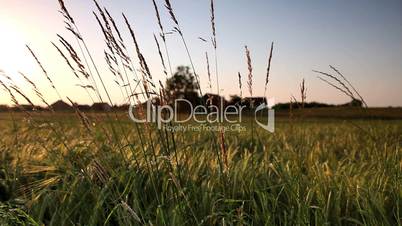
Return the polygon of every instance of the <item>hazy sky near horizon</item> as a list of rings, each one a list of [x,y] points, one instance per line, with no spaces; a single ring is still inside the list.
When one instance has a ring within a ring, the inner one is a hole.
[[[243,95],[249,94],[246,87],[247,67],[244,46],[247,45],[251,51],[253,67],[253,85],[254,95],[263,96],[268,54],[271,41],[275,42],[268,96],[276,98],[276,102],[288,102],[292,94],[299,99],[299,85],[302,79],[306,79],[307,91],[307,100],[334,103],[341,103],[349,101],[343,94],[319,80],[311,70],[330,72],[329,63],[344,73],[360,92],[370,106],[402,106],[402,0],[335,0],[300,0],[296,1],[282,0],[215,0],[215,6],[218,48],[218,60],[221,90],[226,96],[239,93],[237,72],[243,75]],[[82,88],[75,86],[79,83],[50,42],[58,40],[56,34],[61,34],[74,44],[74,39],[65,29],[57,0],[0,0],[0,68],[6,71],[27,94],[34,96],[30,86],[18,75],[18,71],[24,72],[36,83],[49,102],[56,101],[57,96],[24,46],[28,43],[35,51],[50,75],[63,97],[67,96],[80,103],[89,103],[90,99]],[[151,0],[99,0],[111,13],[115,18],[129,47],[131,58],[136,60],[132,41],[121,17],[121,12],[125,13],[134,27],[140,46],[156,80],[165,80],[153,36],[159,32],[153,7]],[[198,37],[210,40],[211,34],[209,0],[170,0],[185,36],[198,73],[201,78],[201,87],[204,93],[209,92],[205,58],[205,51],[209,53],[215,93],[216,87],[212,44],[202,42]],[[103,51],[105,47],[103,36],[92,13],[95,7],[91,0],[65,0],[66,5],[78,25],[94,56],[103,77],[115,103],[121,103],[123,99],[120,90],[113,81],[114,77],[108,70],[104,59]],[[168,46],[173,67],[190,64],[178,35],[168,35]],[[162,22],[166,30],[171,30],[173,25],[163,5],[164,0],[156,0],[162,15]],[[0,88],[0,103],[10,103],[8,94]]]

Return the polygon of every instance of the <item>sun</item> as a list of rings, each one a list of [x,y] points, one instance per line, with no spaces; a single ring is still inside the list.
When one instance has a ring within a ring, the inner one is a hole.
[[[7,21],[0,20],[0,31],[2,31],[0,35],[0,69],[6,72],[10,76],[14,78],[19,71],[26,72],[32,72],[34,68],[34,64],[32,60],[28,57],[27,51],[25,45],[26,44],[23,37],[22,32],[19,31],[17,26]]]

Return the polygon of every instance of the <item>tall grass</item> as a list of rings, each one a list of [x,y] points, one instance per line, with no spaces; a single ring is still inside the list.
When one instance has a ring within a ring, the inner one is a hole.
[[[28,47],[29,52],[35,59],[49,83],[60,99],[68,100],[75,110],[77,118],[71,118],[70,113],[56,112],[36,85],[25,73],[20,74],[50,111],[27,111],[19,98],[35,106],[30,97],[8,76],[1,72],[0,84],[15,105],[21,109],[21,113],[0,113],[2,135],[0,141],[0,224],[9,225],[21,224],[32,225],[328,225],[401,225],[401,176],[402,164],[401,139],[402,123],[370,122],[372,139],[367,139],[367,133],[343,123],[335,122],[280,122],[275,134],[269,134],[255,126],[253,117],[246,117],[247,131],[242,133],[224,131],[225,123],[219,123],[219,132],[173,132],[149,122],[143,124],[133,123],[123,114],[114,110],[103,113],[83,113],[71,97],[62,97],[62,90],[58,90],[38,54]],[[137,105],[135,114],[144,117],[143,100],[158,97],[162,106],[172,101],[163,86],[163,81],[155,81],[136,35],[135,26],[122,14],[126,31],[130,34],[135,51],[132,58],[129,46],[123,39],[123,31],[107,9],[94,0],[96,10],[93,14],[105,41],[104,62],[126,102]],[[89,97],[93,103],[106,100],[112,105],[116,104],[110,94],[110,88],[99,68],[76,21],[63,0],[59,0],[60,10],[71,37],[57,36],[59,41],[51,43]],[[163,53],[157,34],[154,38],[165,76],[173,76],[167,36],[161,18],[157,1],[152,0],[160,35],[163,43]],[[322,72],[320,79],[340,90],[354,100],[359,99],[365,104],[364,100],[352,85],[338,70],[331,66],[338,76]],[[182,42],[199,87],[200,83],[186,40],[170,1],[165,0],[165,7]],[[210,1],[212,45],[214,49],[216,87],[219,95],[220,89],[219,83],[215,5]],[[245,46],[248,77],[248,91],[252,98],[254,77],[250,50]],[[264,94],[270,78],[273,43],[269,52]],[[301,97],[303,108],[306,97],[306,89],[304,79],[301,84]],[[210,63],[206,52],[209,87],[212,91]],[[241,76],[238,72],[240,95],[243,99]],[[365,122],[356,121],[357,126],[363,127]]]
[[[2,163],[2,169],[5,175],[3,182],[9,190],[9,200],[2,205],[3,214],[10,215],[19,220],[29,221],[18,214],[23,211],[37,223],[49,225],[72,224],[94,225],[99,224],[131,224],[178,225],[199,223],[203,225],[228,224],[322,225],[326,224],[353,225],[359,224],[378,225],[398,225],[400,219],[401,191],[401,148],[399,142],[402,124],[389,122],[372,122],[377,141],[367,140],[365,134],[346,123],[332,122],[298,122],[292,127],[286,123],[279,124],[275,135],[266,138],[263,146],[250,149],[250,133],[226,135],[228,170],[226,184],[222,184],[217,159],[210,152],[211,143],[206,135],[195,133],[182,133],[177,140],[179,158],[186,162],[181,165],[181,181],[171,172],[169,158],[161,156],[160,166],[152,183],[152,171],[146,168],[146,156],[138,158],[140,168],[133,166],[128,167],[121,165],[122,155],[105,142],[99,148],[92,140],[76,135],[88,133],[85,129],[77,127],[78,121],[63,121],[61,114],[53,119],[69,125],[62,131],[68,136],[72,151],[56,156],[53,151],[62,151],[58,141],[53,137],[42,140],[49,131],[44,127],[40,132],[19,121],[17,131],[13,131],[8,125],[4,125],[5,135],[2,139],[2,154],[10,156],[9,164]],[[130,134],[130,140],[139,140],[138,135]],[[134,149],[141,149],[141,144],[133,142]],[[15,132],[19,134],[18,142],[12,139]],[[13,217],[3,219],[12,222]],[[189,140],[196,143],[190,146]],[[30,130],[37,131],[35,135]],[[13,186],[20,189],[13,190]]]

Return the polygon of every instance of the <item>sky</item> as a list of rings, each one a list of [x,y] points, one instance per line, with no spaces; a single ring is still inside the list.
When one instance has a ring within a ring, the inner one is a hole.
[[[215,0],[215,6],[217,37],[217,52],[220,92],[226,96],[240,93],[238,83],[238,72],[242,73],[243,95],[249,95],[246,85],[247,67],[245,52],[245,44],[250,49],[253,67],[253,96],[263,96],[270,42],[275,42],[267,96],[279,102],[288,102],[292,95],[300,100],[299,85],[304,77],[307,88],[307,101],[315,101],[338,104],[348,102],[350,99],[335,89],[322,82],[312,70],[331,71],[328,65],[332,65],[339,69],[354,85],[370,106],[402,106],[402,1],[398,0],[335,0],[300,0],[296,1],[282,0]],[[45,96],[48,102],[56,101],[59,97],[49,84],[25,46],[29,44],[43,64],[63,98],[68,97],[79,103],[91,103],[90,98],[84,90],[76,85],[80,83],[73,75],[50,41],[57,41],[57,34],[61,34],[72,43],[76,44],[71,34],[65,29],[57,0],[0,0],[0,69],[4,70],[29,96],[35,96],[30,87],[17,72],[22,71],[35,83]],[[133,59],[136,59],[134,47],[121,15],[123,11],[132,24],[137,36],[140,47],[149,65],[156,83],[166,80],[152,34],[159,34],[155,13],[151,0],[99,0],[111,13],[119,26]],[[213,84],[213,92],[216,92],[214,53],[211,43],[202,42],[198,37],[210,40],[212,34],[210,20],[210,3],[206,0],[170,0],[188,45],[197,72],[201,79],[201,88],[204,93],[210,92],[206,68],[205,51],[209,53]],[[66,5],[76,22],[92,53],[114,102],[118,104],[124,101],[120,90],[114,82],[114,76],[109,72],[104,59],[103,51],[105,47],[103,36],[92,13],[95,7],[91,0],[65,0]],[[167,41],[172,67],[190,64],[180,38],[176,33],[168,36]],[[171,30],[173,25],[163,5],[164,1],[156,0],[162,17],[162,22],[166,30]],[[10,104],[10,96],[0,88],[0,104]],[[35,97],[35,103],[41,103]]]

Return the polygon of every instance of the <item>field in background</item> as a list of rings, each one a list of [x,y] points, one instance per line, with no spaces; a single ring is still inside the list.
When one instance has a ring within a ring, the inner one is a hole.
[[[330,118],[343,119],[378,119],[391,120],[402,119],[402,108],[395,107],[393,108],[366,108],[344,107],[330,107],[326,108],[314,108],[296,109],[292,112],[295,117],[310,118],[319,118],[323,119],[325,118],[332,119]],[[289,117],[290,115],[289,110],[278,110],[275,114],[279,117]]]
[[[219,133],[178,132],[174,134],[174,144],[160,138],[168,134],[161,134],[150,125],[140,127],[141,133],[135,132],[134,126],[122,112],[118,120],[107,121],[106,114],[87,114],[93,123],[93,131],[88,131],[74,114],[65,113],[38,117],[33,121],[23,120],[23,113],[13,113],[14,121],[10,120],[10,115],[0,114],[0,154],[1,188],[0,222],[24,223],[34,225],[68,225],[72,224],[91,225],[138,225],[142,224],[155,225],[301,225],[309,224],[322,225],[329,223],[337,225],[399,225],[402,218],[402,160],[402,120],[379,120],[303,119],[296,116],[292,119],[281,117],[277,122],[275,133],[271,134],[257,127],[251,130],[251,119],[244,123],[248,131],[225,133],[226,153],[216,153],[215,140]],[[125,130],[115,137],[110,122]],[[139,133],[150,138],[139,137]],[[104,123],[96,124],[97,119]],[[60,139],[54,134],[61,134]]]
[[[308,118],[313,119],[350,119],[372,119],[395,120],[402,120],[402,108],[398,107],[380,108],[369,108],[347,107],[328,107],[324,108],[313,108],[295,109],[291,110],[285,109],[275,110],[275,117],[287,120],[290,117],[306,119]],[[116,111],[119,117],[124,120],[128,118],[128,109],[124,110],[120,110]],[[11,117],[10,113],[4,112],[0,112],[0,120],[5,121],[11,120]],[[104,112],[99,112],[89,111],[84,113],[88,115],[95,114],[98,116],[104,116],[107,114]],[[71,112],[65,111],[67,112],[58,112],[56,118],[62,115],[72,116]],[[26,115],[23,113],[15,113],[16,118],[24,118]],[[245,110],[245,116],[249,116],[251,114]],[[45,113],[47,116],[52,117],[52,114]],[[186,117],[185,113],[182,113],[182,117]],[[35,114],[39,116],[38,119],[40,119],[40,114]],[[261,112],[257,115],[260,116]]]

